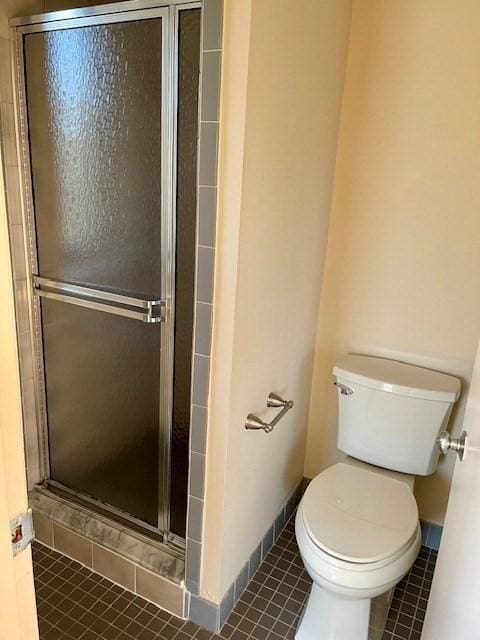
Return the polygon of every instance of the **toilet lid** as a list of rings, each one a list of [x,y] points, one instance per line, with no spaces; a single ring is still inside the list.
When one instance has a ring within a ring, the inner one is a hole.
[[[329,554],[341,559],[357,563],[370,563],[385,559],[397,553],[409,542],[416,532],[418,521],[418,511],[416,502],[410,489],[403,481],[343,463],[338,463],[323,472],[311,481],[305,493],[302,503],[302,514],[307,531],[314,543]]]

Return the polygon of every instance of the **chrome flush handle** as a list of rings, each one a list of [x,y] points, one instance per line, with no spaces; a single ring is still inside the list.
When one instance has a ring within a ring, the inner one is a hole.
[[[468,435],[465,430],[461,433],[459,438],[451,438],[449,432],[444,430],[439,433],[436,440],[437,446],[442,454],[446,454],[449,450],[456,451],[460,461],[464,460],[467,453]]]
[[[344,395],[348,396],[353,394],[355,390],[348,386],[343,384],[336,381],[333,384],[338,387],[341,394]]]

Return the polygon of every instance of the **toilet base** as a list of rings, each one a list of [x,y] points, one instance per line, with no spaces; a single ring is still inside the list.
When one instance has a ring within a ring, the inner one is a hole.
[[[368,635],[371,599],[352,599],[342,598],[327,591],[314,583],[311,590],[307,604],[300,621],[295,636],[295,640],[368,640]]]

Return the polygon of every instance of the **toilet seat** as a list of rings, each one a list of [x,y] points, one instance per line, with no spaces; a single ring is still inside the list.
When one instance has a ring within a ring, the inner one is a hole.
[[[314,542],[307,531],[304,521],[301,504],[295,520],[295,530],[300,553],[306,569],[315,584],[320,585],[332,593],[337,593],[340,597],[355,598],[371,598],[385,592],[397,583],[409,569],[417,555],[421,542],[421,532],[419,524],[413,537],[407,545],[399,552],[385,559],[371,563],[360,563],[350,562],[330,555]]]
[[[410,488],[403,482],[366,468],[361,468],[344,463],[338,463],[327,469],[312,480],[305,493],[301,506],[302,516],[308,536],[317,547],[334,558],[354,564],[373,564],[397,557],[410,545],[417,532],[418,522],[418,508]]]

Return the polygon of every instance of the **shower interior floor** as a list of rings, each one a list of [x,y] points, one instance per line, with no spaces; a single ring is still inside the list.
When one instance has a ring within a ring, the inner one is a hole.
[[[286,525],[279,539],[261,565],[219,634],[212,634],[193,623],[176,617],[93,572],[75,561],[37,542],[33,546],[34,572],[41,640],[289,640],[293,639],[300,615],[308,596],[311,582],[302,565],[294,535],[294,522],[293,517]],[[396,587],[382,640],[420,640],[422,627],[437,555],[436,551],[423,547],[410,572]]]

